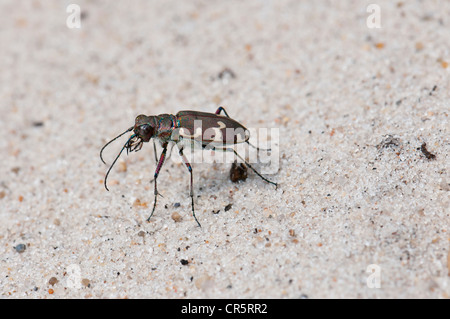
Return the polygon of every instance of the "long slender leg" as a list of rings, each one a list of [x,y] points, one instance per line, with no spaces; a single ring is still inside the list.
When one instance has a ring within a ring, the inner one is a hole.
[[[153,139],[153,143],[155,159],[156,164],[158,164],[158,159],[156,145],[156,143]],[[170,158],[172,153],[172,150],[175,145],[176,144],[172,144],[172,146],[171,147],[168,155],[167,158]],[[150,183],[153,183],[154,181],[154,177],[151,181],[150,179]]]
[[[227,149],[227,151],[233,151],[235,155],[239,157],[242,161],[244,161],[247,166],[251,169],[262,179],[268,183],[272,184],[273,185],[277,188],[277,186],[278,184],[269,180],[258,172],[255,168],[254,168],[241,156],[235,151],[237,150],[231,149]]]
[[[226,110],[224,110],[226,109],[220,106],[216,111],[215,114],[219,114],[223,111],[224,114],[229,118],[231,118],[228,114]],[[262,151],[260,150],[267,151],[271,151],[271,149],[262,149],[252,144],[248,141],[246,141],[246,143],[254,148],[258,151]]]
[[[277,183],[271,181],[262,175],[245,160],[242,156],[237,153],[235,149],[231,148],[216,148],[214,147],[210,150],[217,151],[225,151],[234,152],[234,154],[238,157],[254,172],[262,179],[266,182],[271,184],[275,186],[277,189]]]
[[[192,212],[193,216],[199,227],[201,227],[201,225],[197,219],[195,214],[194,205],[193,183],[193,175],[192,168],[186,157],[183,153],[183,148],[182,146],[179,150],[179,153],[183,160],[190,174],[190,192],[191,202]]]
[[[167,150],[167,143],[166,143],[164,144],[163,145],[163,150],[159,159],[158,164],[155,171],[154,178],[154,194],[155,196],[153,208],[151,213],[147,220],[149,222],[155,210],[157,202],[157,195],[159,194],[157,190],[157,178],[159,174],[161,168],[164,162],[165,157]]]
[[[154,150],[155,162],[158,163],[158,159],[156,145],[155,139],[153,139],[153,146]]]
[[[157,154],[156,143],[154,139],[153,140],[154,155],[155,157],[155,163],[158,164],[158,158]],[[150,180],[150,183],[154,182],[155,179],[153,178],[154,179]]]

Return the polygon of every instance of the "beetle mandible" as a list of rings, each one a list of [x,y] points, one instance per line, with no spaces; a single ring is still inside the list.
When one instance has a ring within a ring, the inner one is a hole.
[[[191,147],[198,145],[205,149],[216,151],[226,151],[233,152],[239,158],[264,181],[277,187],[277,183],[269,180],[261,174],[254,168],[230,146],[240,143],[246,143],[254,147],[258,150],[260,149],[249,143],[249,132],[242,124],[231,118],[223,107],[219,107],[215,113],[211,113],[194,111],[180,111],[176,115],[166,114],[162,114],[155,116],[138,115],[135,120],[135,125],[131,127],[104,145],[100,152],[101,161],[106,164],[102,156],[103,150],[111,143],[128,132],[134,132],[128,139],[120,151],[107,171],[104,182],[105,189],[109,191],[107,184],[107,178],[112,168],[124,150],[128,152],[139,151],[142,147],[143,143],[148,142],[153,138],[160,141],[162,148],[162,152],[158,160],[156,153],[156,147],[154,143],[155,156],[157,163],[156,169],[154,175],[154,204],[150,215],[147,219],[149,222],[156,208],[158,192],[157,187],[157,179],[160,171],[165,159],[169,142],[175,142],[178,147],[180,155],[190,174],[190,192],[192,212],[194,218],[200,228],[201,226],[195,215],[194,205],[193,182],[193,174],[192,167],[183,153],[184,147]],[[200,127],[195,126],[196,121],[200,121],[203,125]],[[220,115],[221,111],[226,115]]]

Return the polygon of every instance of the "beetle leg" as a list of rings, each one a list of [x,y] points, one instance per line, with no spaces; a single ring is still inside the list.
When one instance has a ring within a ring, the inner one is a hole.
[[[157,154],[156,143],[157,142],[153,141],[153,146],[154,150],[155,160],[156,164],[158,164],[158,159]],[[169,155],[166,157],[169,159],[171,158],[172,150],[175,145],[176,144],[173,144],[170,149]],[[153,183],[155,179],[153,179],[155,178],[151,179],[149,183]],[[162,196],[161,194],[160,196]]]
[[[227,151],[233,151],[236,156],[237,156],[252,170],[262,179],[266,182],[271,184],[275,186],[277,189],[278,184],[269,180],[258,172],[255,168],[254,168],[241,156],[237,153],[235,149],[227,149]]]
[[[234,152],[234,154],[238,157],[254,172],[262,179],[266,182],[271,184],[275,186],[277,189],[278,184],[274,182],[271,181],[262,175],[245,160],[242,156],[238,154],[236,150],[232,148],[216,148],[214,147],[210,150],[217,151],[225,151]]]
[[[221,105],[216,111],[215,114],[219,115],[222,110],[229,119],[230,117],[226,111]]]
[[[160,195],[157,190],[157,178],[159,174],[161,168],[164,162],[165,157],[167,150],[167,143],[166,143],[164,144],[163,145],[163,150],[159,159],[154,176],[154,192],[155,198],[153,208],[151,213],[147,220],[149,222],[155,210],[157,201],[157,195]]]
[[[186,157],[183,153],[183,148],[182,146],[179,150],[179,153],[182,158],[184,163],[186,166],[190,174],[190,192],[191,202],[192,212],[193,216],[199,227],[201,227],[201,225],[197,219],[195,214],[194,205],[193,183],[193,175],[192,168]]]
[[[154,153],[156,166],[158,163],[158,158],[157,154],[156,143],[154,139],[153,138],[153,143]],[[150,183],[154,182],[155,180],[155,179],[154,177],[151,181],[150,179]]]
[[[154,139],[153,140],[154,155],[155,157],[155,163],[158,163],[158,158],[157,154],[156,143]]]

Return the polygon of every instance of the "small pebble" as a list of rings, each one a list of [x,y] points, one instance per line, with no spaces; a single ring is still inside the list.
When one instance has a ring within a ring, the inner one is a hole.
[[[58,283],[58,279],[56,277],[52,277],[50,278],[48,283],[53,286],[57,283]]]
[[[90,285],[90,280],[85,278],[81,280],[81,282],[84,287],[88,287],[89,289]]]
[[[35,127],[42,127],[44,124],[44,122],[40,121],[35,121],[31,123],[33,124],[32,125]]]
[[[181,259],[180,261],[182,265],[188,265],[189,261],[184,259]]]
[[[143,230],[139,231],[137,235],[140,237],[145,237],[145,231],[141,231]]]
[[[182,220],[182,216],[177,212],[173,212],[175,213],[172,213],[171,218],[176,222],[180,222]]]
[[[235,161],[232,165],[230,171],[230,180],[235,183],[246,180],[247,176],[248,176],[247,171],[247,167],[245,164],[241,163],[239,164]]]
[[[26,250],[26,245],[24,244],[20,244],[14,247],[17,252],[22,253]]]

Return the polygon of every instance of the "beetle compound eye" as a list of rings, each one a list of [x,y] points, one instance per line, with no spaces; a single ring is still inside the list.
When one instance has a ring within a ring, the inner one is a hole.
[[[153,129],[150,125],[146,124],[139,126],[139,136],[143,139],[148,141],[151,137],[153,134]]]

